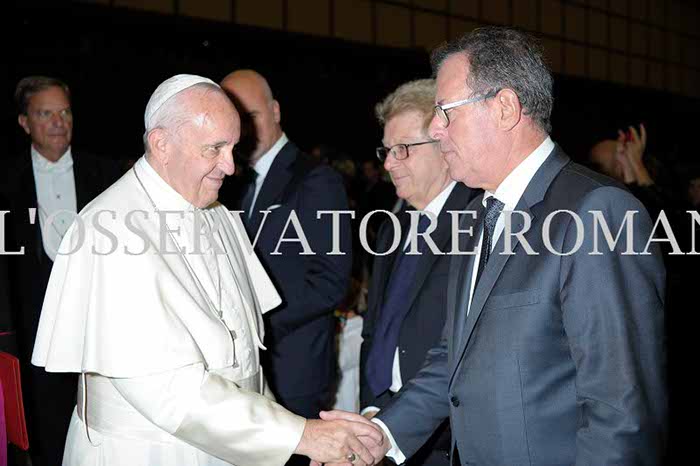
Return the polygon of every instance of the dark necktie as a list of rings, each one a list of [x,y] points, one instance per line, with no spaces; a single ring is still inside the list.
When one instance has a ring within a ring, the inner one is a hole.
[[[475,291],[480,279],[491,252],[492,240],[496,224],[501,212],[504,207],[504,203],[492,196],[486,200],[486,206],[483,219],[483,237],[477,274],[474,287]]]
[[[410,245],[398,254],[388,284],[385,294],[385,299],[374,331],[372,345],[367,361],[366,373],[370,387],[375,396],[379,396],[391,386],[393,362],[399,338],[402,323],[409,310],[408,299],[413,286],[418,263],[423,254],[427,253],[428,249],[422,238],[418,236],[418,250],[421,255],[407,255]],[[418,232],[424,233],[430,222],[428,215],[422,215],[418,224]]]
[[[244,222],[247,223],[248,219],[252,217],[252,213],[251,209],[253,208],[253,199],[255,194],[256,186],[256,182],[258,175],[255,170],[250,170],[248,177],[248,181],[246,191],[244,196],[242,200],[241,207],[244,213]]]

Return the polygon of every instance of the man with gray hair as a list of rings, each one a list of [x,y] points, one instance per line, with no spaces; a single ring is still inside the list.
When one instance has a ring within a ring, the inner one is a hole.
[[[450,178],[447,165],[440,152],[438,142],[428,137],[428,126],[432,118],[435,95],[435,80],[423,79],[402,84],[375,107],[377,118],[384,127],[382,145],[376,152],[395,185],[397,195],[411,206],[398,213],[400,232],[395,231],[394,223],[387,218],[380,227],[375,250],[388,254],[375,257],[369,292],[369,307],[364,319],[361,359],[361,402],[364,415],[371,416],[380,410],[421,367],[427,351],[439,341],[445,320],[445,278],[449,270],[450,256],[432,252],[425,241],[418,241],[419,256],[410,254],[409,237],[411,228],[423,234],[432,222],[430,237],[439,251],[449,251],[452,235],[451,211],[464,209],[477,192]],[[450,436],[446,421],[433,437],[410,461],[410,465],[449,465]],[[397,232],[402,240],[392,251],[392,243]]]
[[[339,422],[309,421],[288,411],[273,401],[260,368],[258,350],[263,348],[262,314],[280,305],[280,298],[248,242],[240,221],[216,200],[224,178],[234,172],[232,150],[240,136],[240,118],[225,93],[208,78],[179,74],[163,82],[152,95],[145,111],[146,153],[131,170],[83,210],[61,244],[45,298],[32,362],[50,372],[80,372],[78,404],[72,416],[63,462],[64,466],[108,464],[112,466],[281,465],[294,453],[322,461],[347,461],[364,464],[375,460],[357,436],[383,441],[379,429],[358,415]]]
[[[665,270],[657,247],[648,243],[653,225],[642,204],[618,183],[572,162],[549,137],[552,102],[552,79],[536,41],[525,33],[502,27],[479,28],[433,53],[437,84],[435,114],[430,125],[430,136],[438,140],[453,179],[485,192],[466,207],[477,216],[463,216],[460,232],[459,249],[472,255],[453,255],[446,281],[447,318],[441,342],[429,351],[424,366],[374,419],[383,426],[393,448],[389,455],[400,463],[415,453],[443,420],[449,416],[453,437],[454,465],[661,465],[667,422],[667,391],[665,381],[664,312]],[[597,219],[616,232],[625,224],[634,234],[608,238],[602,247]]]

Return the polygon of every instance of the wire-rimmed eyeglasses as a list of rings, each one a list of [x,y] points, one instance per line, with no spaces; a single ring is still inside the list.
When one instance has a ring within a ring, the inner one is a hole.
[[[494,97],[501,90],[495,90],[483,95],[448,103],[434,106],[434,112],[435,114],[443,125],[445,127],[449,126],[450,120],[446,111],[460,106],[469,104],[488,99]]]
[[[440,141],[434,140],[425,141],[416,143],[402,144],[396,144],[390,147],[376,147],[376,154],[379,160],[383,163],[387,158],[390,153],[396,160],[403,160],[409,157],[409,147],[438,143]]]

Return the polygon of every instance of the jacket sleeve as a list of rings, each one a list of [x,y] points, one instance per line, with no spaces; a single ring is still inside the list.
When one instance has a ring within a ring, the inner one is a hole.
[[[352,263],[350,219],[348,214],[341,215],[339,228],[341,256],[328,254],[333,248],[333,231],[331,214],[317,215],[319,211],[348,210],[347,198],[341,177],[329,167],[321,166],[313,170],[302,182],[299,207],[297,213],[301,226],[311,248],[315,254],[307,256],[304,269],[298,272],[304,274],[303,286],[296,289],[285,288],[285,283],[280,284],[288,306],[280,312],[275,312],[270,315],[270,332],[277,341],[309,322],[332,311],[344,298],[348,288]]]
[[[449,375],[448,366],[447,323],[439,344],[427,352],[425,363],[414,378],[407,382],[404,386],[376,416],[388,429],[396,442],[398,448],[405,456],[410,458],[430,437],[434,432],[449,415],[448,391]]]
[[[283,408],[265,396],[242,389],[232,382],[218,375],[204,370],[201,363],[158,374],[131,378],[110,378],[112,384],[126,400],[145,417],[159,427],[178,438],[208,453],[232,464],[253,464],[265,466],[283,466],[296,448],[304,431],[305,420]]]

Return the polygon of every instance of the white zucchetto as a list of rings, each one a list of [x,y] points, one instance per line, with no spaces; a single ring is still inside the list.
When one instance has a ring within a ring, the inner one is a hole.
[[[207,78],[195,75],[185,74],[179,74],[167,79],[158,86],[151,96],[146,107],[144,118],[145,127],[147,131],[152,129],[152,121],[154,116],[161,107],[171,98],[177,94],[194,85],[204,83],[213,85],[219,88],[219,85]]]

